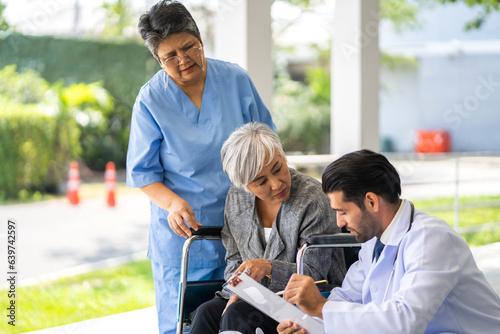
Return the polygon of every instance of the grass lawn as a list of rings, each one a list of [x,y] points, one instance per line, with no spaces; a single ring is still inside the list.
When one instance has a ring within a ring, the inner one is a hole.
[[[482,231],[461,234],[471,247],[487,244],[500,241],[500,194],[496,196],[473,196],[460,198],[459,225],[461,227],[475,226],[487,223],[499,223],[494,227],[490,229]],[[453,226],[454,222],[453,198],[438,198],[440,199],[417,201],[414,202],[416,208],[438,217],[444,220]]]
[[[111,268],[92,272],[34,286],[26,287],[18,287],[16,294],[16,327],[7,324],[6,311],[2,311],[2,321],[0,321],[0,333],[20,333],[67,324],[84,320],[144,308],[154,305],[154,287],[149,259]],[[0,298],[2,309],[8,304],[7,291],[3,289],[0,293]]]

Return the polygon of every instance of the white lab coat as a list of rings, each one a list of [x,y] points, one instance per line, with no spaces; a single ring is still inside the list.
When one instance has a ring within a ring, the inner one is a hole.
[[[452,333],[500,333],[500,300],[478,268],[466,243],[446,222],[416,209],[413,223],[409,232],[411,205],[405,200],[402,214],[400,215],[385,247],[376,263],[371,263],[376,237],[363,244],[359,256],[359,261],[352,265],[348,272],[341,288],[334,289],[323,309],[323,316],[326,333]]]

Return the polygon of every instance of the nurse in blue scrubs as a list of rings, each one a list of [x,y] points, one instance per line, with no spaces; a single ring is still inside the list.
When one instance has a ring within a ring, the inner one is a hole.
[[[220,151],[223,143],[235,129],[246,123],[253,121],[265,123],[275,130],[270,113],[263,103],[247,73],[236,64],[205,58],[201,36],[196,24],[189,12],[182,4],[172,1],[161,1],[140,17],[139,30],[145,43],[162,68],[140,90],[133,108],[127,162],[127,186],[140,188],[151,199],[151,223],[148,254],[152,264],[160,333],[175,333],[182,244],[190,234],[190,227],[196,230],[200,226],[222,226],[225,200],[230,184],[229,179],[222,169]],[[198,241],[191,246],[190,254],[188,280],[222,279],[225,266],[223,245],[212,241]]]

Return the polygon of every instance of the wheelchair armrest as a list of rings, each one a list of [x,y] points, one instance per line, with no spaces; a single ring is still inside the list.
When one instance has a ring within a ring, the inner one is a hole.
[[[198,231],[196,231],[191,228],[192,235],[205,236],[215,236],[220,238],[221,237],[221,233],[222,227],[210,226],[204,227],[206,226],[202,226],[198,228]]]
[[[318,234],[309,236],[306,240],[307,245],[337,245],[341,246],[343,245],[354,244],[359,245],[355,238],[355,236],[349,233],[339,233],[335,234]]]
[[[309,236],[304,244],[300,247],[296,257],[297,271],[298,275],[303,273],[303,263],[305,252],[310,248],[320,248],[327,247],[343,248],[345,261],[347,269],[358,259],[358,253],[361,245],[351,233],[338,233],[336,234],[318,234]]]

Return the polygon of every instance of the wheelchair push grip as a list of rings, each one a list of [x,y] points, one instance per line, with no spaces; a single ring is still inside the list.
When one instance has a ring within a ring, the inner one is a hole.
[[[220,238],[221,237],[221,233],[222,227],[210,226],[204,227],[206,226],[201,226],[200,228],[199,226],[197,231],[191,228],[190,228],[192,235],[205,236],[215,236]]]
[[[335,234],[325,234],[311,235],[306,239],[306,243],[310,245],[321,245],[334,244],[338,245],[353,244],[358,244],[354,236],[354,235],[346,233],[339,233]]]

